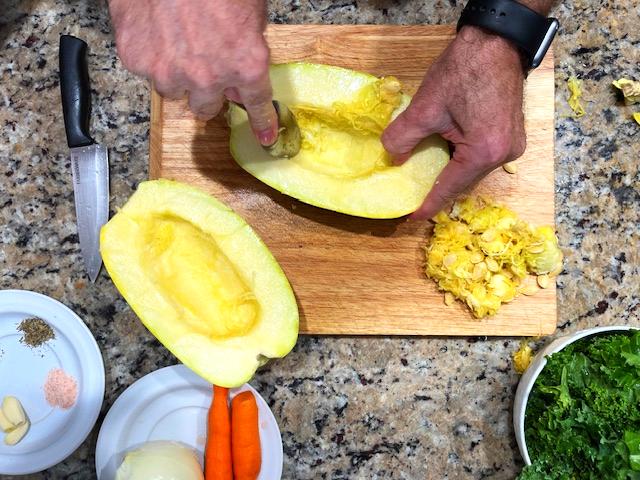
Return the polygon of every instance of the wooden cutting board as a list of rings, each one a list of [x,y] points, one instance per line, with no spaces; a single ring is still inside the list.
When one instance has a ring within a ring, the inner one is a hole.
[[[196,121],[189,112],[185,101],[167,101],[153,93],[151,110],[150,177],[175,179],[203,188],[233,208],[257,231],[280,263],[294,288],[301,312],[300,332],[314,334],[496,335],[531,336],[552,333],[557,325],[555,285],[530,297],[520,296],[493,317],[477,321],[461,304],[445,307],[443,296],[423,273],[423,247],[430,233],[429,222],[409,222],[404,219],[374,220],[352,217],[313,207],[281,194],[260,182],[238,167],[228,152],[228,130],[222,117],[206,123]],[[425,71],[453,38],[455,31],[451,26],[341,26],[273,25],[267,33],[274,63],[303,60],[346,67],[379,75],[395,75],[402,81],[407,93],[414,93]],[[536,224],[552,224],[554,220],[554,159],[553,155],[554,99],[553,59],[550,53],[540,67],[530,74],[526,88],[526,113],[528,145],[525,155],[518,162],[518,173],[512,176],[501,169],[494,172],[476,188],[476,192],[487,194],[510,206],[524,218]]]

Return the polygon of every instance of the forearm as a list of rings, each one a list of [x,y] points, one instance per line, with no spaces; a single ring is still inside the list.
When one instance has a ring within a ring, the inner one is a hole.
[[[518,3],[522,4],[535,11],[541,14],[546,16],[548,14],[552,7],[556,2],[555,0],[515,0],[519,2]]]

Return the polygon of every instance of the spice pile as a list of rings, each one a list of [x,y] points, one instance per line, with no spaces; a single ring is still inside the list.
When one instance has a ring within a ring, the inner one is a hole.
[[[64,409],[69,409],[74,405],[77,399],[78,391],[76,379],[59,368],[55,368],[49,372],[44,385],[44,391],[46,400],[52,407],[56,407]]]
[[[46,342],[55,338],[55,334],[51,326],[41,319],[37,317],[33,317],[22,320],[16,329],[24,334],[20,340],[20,342],[31,348],[35,348],[39,347]]]

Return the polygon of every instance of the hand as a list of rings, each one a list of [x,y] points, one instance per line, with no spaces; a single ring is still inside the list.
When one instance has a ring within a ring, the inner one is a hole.
[[[110,0],[109,4],[116,35],[118,53],[124,65],[128,70],[151,79],[160,95],[171,98],[180,98],[188,92],[190,109],[201,119],[206,120],[215,116],[221,109],[225,95],[235,102],[243,103],[249,115],[253,131],[263,145],[270,145],[277,139],[277,118],[272,102],[272,91],[268,74],[269,50],[263,35],[266,24],[266,0],[174,0],[169,2],[152,0]]]
[[[495,168],[522,155],[525,148],[524,118],[522,108],[524,74],[519,53],[506,40],[473,27],[463,27],[456,38],[430,68],[409,107],[392,122],[382,134],[382,143],[398,164],[405,161],[415,146],[425,137],[437,132],[452,144],[454,149],[451,160],[441,173],[421,207],[413,214],[411,218],[431,218],[466,189],[476,183]]]

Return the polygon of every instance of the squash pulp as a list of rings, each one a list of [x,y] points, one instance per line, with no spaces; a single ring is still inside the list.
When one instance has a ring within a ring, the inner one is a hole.
[[[141,264],[166,298],[171,299],[176,309],[182,312],[182,321],[186,322],[195,331],[212,338],[221,338],[247,334],[254,325],[259,314],[259,306],[253,293],[237,272],[233,264],[219,248],[215,239],[194,225],[182,219],[163,215],[155,215],[139,219],[140,232],[145,238],[145,242],[148,246],[140,255]]]
[[[104,263],[116,286],[147,328],[182,362],[204,378],[220,386],[235,387],[249,380],[259,366],[269,359],[286,355],[296,343],[298,328],[298,310],[290,285],[276,261],[252,229],[234,212],[212,197],[190,186],[165,180],[144,182],[125,205],[101,230],[101,251]]]

